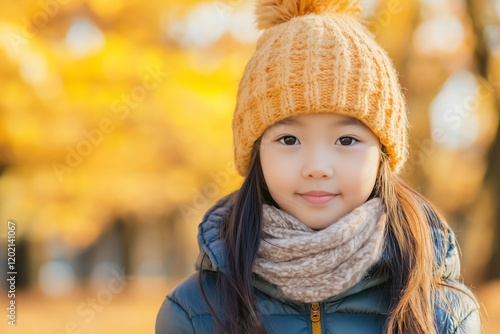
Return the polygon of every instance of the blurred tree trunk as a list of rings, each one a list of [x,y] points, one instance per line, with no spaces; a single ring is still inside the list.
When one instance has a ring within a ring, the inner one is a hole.
[[[485,41],[482,24],[483,20],[481,20],[483,13],[478,11],[477,3],[472,0],[467,0],[467,8],[476,38],[476,42],[474,55],[478,73],[485,79],[490,79],[489,66],[489,56]],[[498,132],[489,150],[487,161],[488,169],[484,181],[485,189],[493,199],[492,203],[497,203],[500,195],[500,146]],[[500,213],[498,207],[498,203],[489,208],[493,211],[491,216],[492,218],[491,224],[493,228],[493,241],[489,254],[490,259],[486,269],[484,267],[484,274],[483,278],[486,280],[500,278]],[[499,100],[496,90],[494,93],[495,103],[498,113]],[[489,82],[490,85],[495,88],[495,83]],[[483,196],[479,196],[478,199],[483,198]]]
[[[489,168],[485,182],[490,185],[493,191],[494,202],[498,203],[500,184],[500,145],[498,132],[494,142],[492,145],[488,159],[488,164]],[[494,228],[493,232],[494,238],[491,253],[492,254],[489,266],[486,273],[488,279],[500,278],[500,237],[499,239],[500,231],[500,217],[498,208],[498,204],[491,209],[495,211],[493,216],[494,218]]]

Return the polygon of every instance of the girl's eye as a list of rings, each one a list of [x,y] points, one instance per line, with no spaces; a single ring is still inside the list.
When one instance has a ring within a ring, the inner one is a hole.
[[[358,141],[354,138],[350,137],[345,136],[347,137],[342,137],[337,140],[335,144],[338,144],[344,146],[348,146],[352,145]]]
[[[289,145],[289,146],[298,144],[299,143],[298,139],[294,136],[284,136],[279,139],[279,142],[285,145]]]

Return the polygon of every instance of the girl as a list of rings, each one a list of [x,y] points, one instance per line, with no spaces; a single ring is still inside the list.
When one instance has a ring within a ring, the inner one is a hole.
[[[198,273],[189,278],[168,295],[158,314],[156,326],[156,334],[205,333],[407,333],[418,334],[441,333],[480,333],[480,326],[477,303],[471,292],[459,282],[459,259],[453,233],[428,201],[408,186],[397,176],[407,157],[407,130],[406,105],[393,65],[386,54],[356,18],[360,12],[357,0],[261,0],[257,6],[258,27],[265,30],[257,43],[256,52],[248,64],[240,84],[233,122],[236,168],[245,179],[239,190],[221,200],[207,212],[199,227],[200,255],[197,262]]]

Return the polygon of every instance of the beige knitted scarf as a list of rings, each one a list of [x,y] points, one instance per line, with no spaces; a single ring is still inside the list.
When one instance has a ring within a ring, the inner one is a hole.
[[[380,259],[383,252],[386,218],[380,199],[376,198],[363,204],[328,227],[322,230],[316,231],[308,227],[291,215],[273,206],[263,205],[263,237],[261,241],[253,271],[258,275],[276,286],[281,294],[288,299],[305,302],[318,302],[342,292],[359,283],[370,267]]]

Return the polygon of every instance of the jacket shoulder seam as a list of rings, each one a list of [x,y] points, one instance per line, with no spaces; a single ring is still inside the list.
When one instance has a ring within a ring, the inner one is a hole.
[[[453,334],[457,334],[458,332],[458,331],[462,325],[469,317],[473,315],[473,313],[477,312],[479,310],[476,308],[474,308],[458,323],[453,332]]]
[[[181,304],[178,300],[173,297],[169,295],[167,298],[168,299],[175,304],[180,308],[182,309],[182,310],[186,315],[189,319],[191,323],[192,327],[192,319],[193,319],[187,311]]]

